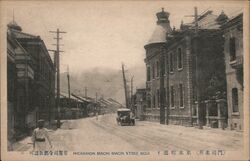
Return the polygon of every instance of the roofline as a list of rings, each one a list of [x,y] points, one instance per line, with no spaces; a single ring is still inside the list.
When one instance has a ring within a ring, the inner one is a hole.
[[[236,24],[240,21],[244,22],[243,21],[243,12],[239,14],[232,18],[224,24],[221,26],[222,31],[223,30],[230,27],[235,25]]]
[[[160,45],[165,44],[166,41],[162,42],[156,42],[147,44],[143,47],[146,49],[152,46],[156,45]]]

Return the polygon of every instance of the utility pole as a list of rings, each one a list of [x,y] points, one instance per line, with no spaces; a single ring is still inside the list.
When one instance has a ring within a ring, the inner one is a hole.
[[[56,45],[55,43],[56,47],[56,63],[57,79],[57,94],[56,101],[57,117],[57,127],[60,128],[60,53],[61,51],[59,50],[60,42],[59,40],[62,39],[60,36],[61,33],[67,33],[63,31],[60,31],[57,27],[57,30],[55,31],[49,31],[52,33],[56,33],[56,38],[53,38],[57,40]]]
[[[197,7],[194,7],[194,11],[195,25],[195,33],[197,36],[198,30],[198,11]]]
[[[27,108],[28,110],[30,106],[29,105],[29,86],[28,88],[29,84],[28,71],[28,57],[29,57],[28,53],[25,53],[25,95],[26,99],[25,100],[24,115],[24,125],[26,129],[26,118]]]
[[[166,89],[167,87],[166,92],[166,107],[167,109],[166,110],[165,116],[166,115],[165,121],[166,119],[165,124],[168,125],[169,123],[169,115],[170,111],[169,113],[170,104],[169,89],[169,66],[167,63],[166,68],[167,66],[166,71],[167,75],[166,80],[167,78],[166,85]],[[166,61],[164,62],[169,62],[168,60],[168,56],[166,53],[165,57]]]
[[[130,83],[131,83],[130,97],[130,107],[132,111],[134,110],[133,107],[134,107],[133,96],[133,80],[134,76],[132,76],[131,79]]]
[[[159,59],[160,63],[160,124],[165,124],[165,95],[164,80],[164,73],[165,75],[164,70],[165,66],[164,65],[164,52],[165,54],[164,50],[165,51],[162,47],[160,55],[160,61]]]
[[[131,110],[134,110],[132,109],[133,107],[133,102],[134,104],[133,99],[133,80],[134,76],[132,76],[131,81],[131,89],[130,93],[131,91],[131,96],[130,100],[131,104]]]
[[[194,7],[195,26],[195,30],[194,45],[195,64],[195,74],[196,80],[195,78],[196,89],[196,93],[197,109],[197,123],[200,129],[201,128],[202,128],[200,117],[200,108],[201,106],[200,102],[199,79],[198,60],[198,12],[197,7]]]
[[[69,70],[69,66],[67,66],[67,73],[68,87],[68,92],[69,102],[69,106],[70,108],[71,98],[70,85],[70,79]]]
[[[127,86],[126,78],[125,77],[124,64],[122,64],[122,68],[123,80],[124,86],[125,98],[126,108],[128,108],[128,99]]]
[[[199,82],[198,59],[198,32],[199,28],[198,23],[198,17],[202,15],[198,15],[198,11],[197,7],[194,7],[194,15],[188,15],[185,17],[194,17],[194,22],[195,26],[194,31],[195,29],[193,42],[194,46],[194,50],[195,62],[195,83],[196,89],[195,87],[196,91],[196,102],[198,107],[197,110],[197,123],[201,129],[201,126],[199,118],[200,113],[199,109],[200,105]],[[192,114],[193,116],[192,112],[192,108],[191,107],[190,112],[191,117],[190,119],[191,125],[193,125]]]

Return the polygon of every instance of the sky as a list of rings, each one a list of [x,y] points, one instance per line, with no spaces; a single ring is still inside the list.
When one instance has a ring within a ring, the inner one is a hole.
[[[237,14],[244,8],[242,3],[224,2],[216,4],[216,1],[211,2],[185,1],[105,1],[38,1],[29,1],[11,2],[3,1],[1,7],[2,24],[5,28],[8,22],[12,21],[13,17],[13,9],[14,11],[14,19],[22,28],[24,32],[36,35],[40,35],[44,41],[48,49],[55,49],[53,35],[48,31],[59,29],[68,33],[62,35],[61,43],[65,45],[60,48],[65,52],[61,54],[61,72],[65,72],[68,64],[71,72],[79,73],[83,71],[87,71],[96,68],[106,68],[120,70],[122,61],[128,67],[144,66],[145,51],[144,47],[149,39],[156,25],[156,18],[155,14],[160,11],[163,6],[166,11],[170,13],[170,25],[179,28],[182,19],[186,23],[190,22],[194,19],[190,17],[185,17],[185,15],[192,15],[194,12],[194,6],[197,6],[199,14],[208,9],[213,10],[214,14],[218,14],[223,10],[229,16]]]

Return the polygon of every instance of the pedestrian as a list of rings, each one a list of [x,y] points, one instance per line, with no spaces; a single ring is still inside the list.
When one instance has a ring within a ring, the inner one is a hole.
[[[35,129],[34,130],[32,135],[33,149],[33,150],[42,151],[46,150],[48,149],[47,144],[49,143],[51,149],[52,147],[52,145],[50,139],[48,135],[48,131],[45,127],[44,129],[44,120],[38,120],[38,127]]]

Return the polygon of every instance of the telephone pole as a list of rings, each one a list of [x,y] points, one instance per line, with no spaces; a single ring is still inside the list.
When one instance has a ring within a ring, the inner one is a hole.
[[[196,106],[199,106],[195,109],[197,109],[196,114],[197,112],[197,123],[200,129],[201,128],[202,128],[200,120],[200,109],[199,111],[200,105],[200,98],[199,83],[199,79],[198,62],[198,32],[199,28],[198,23],[198,17],[202,15],[198,15],[198,11],[197,7],[194,7],[194,15],[189,15],[189,17],[194,17],[194,22],[195,26],[194,31],[195,29],[194,34],[194,40],[193,38],[194,48],[195,64],[195,83],[196,89],[195,87],[196,91]],[[193,115],[192,112],[192,107],[190,110],[191,119],[190,122],[191,120],[191,125],[193,124],[192,115]]]
[[[131,92],[130,90],[131,94],[131,99],[130,97],[131,105],[131,110],[134,110],[132,109],[133,107],[133,80],[134,76],[132,76],[131,81]]]
[[[199,83],[199,76],[198,63],[199,65],[198,60],[198,40],[199,42],[198,37],[198,12],[197,7],[194,7],[194,11],[195,25],[195,29],[194,46],[195,62],[195,74],[196,80],[195,78],[196,90],[196,95],[197,107],[198,105],[197,110],[197,123],[200,129],[201,127],[202,129],[202,126],[200,118],[200,104],[201,106],[200,102],[200,98]]]
[[[71,94],[70,89],[70,79],[69,70],[69,66],[67,66],[67,73],[68,87],[68,91],[69,103],[69,107],[70,105]]]
[[[122,68],[123,80],[124,86],[125,98],[126,108],[128,108],[128,99],[127,86],[126,78],[125,77],[124,64],[122,64]]]
[[[165,99],[166,99],[165,95],[164,80],[164,73],[165,75],[164,70],[165,72],[164,68],[165,68],[164,64],[165,66],[164,62],[165,58],[164,60],[165,56],[164,55],[165,51],[163,47],[161,50],[160,57],[159,62],[160,60],[160,124],[164,124],[166,123],[165,112]]]
[[[56,33],[56,38],[53,39],[56,39],[56,48],[55,52],[56,54],[55,58],[56,56],[56,62],[55,60],[56,64],[57,78],[57,93],[56,102],[55,106],[56,104],[57,114],[57,127],[60,128],[60,104],[59,106],[60,102],[60,52],[63,52],[59,50],[60,43],[60,39],[63,39],[60,36],[61,33],[67,33],[64,31],[60,31],[57,27],[57,30],[55,31],[48,31],[51,33]]]

